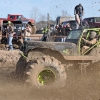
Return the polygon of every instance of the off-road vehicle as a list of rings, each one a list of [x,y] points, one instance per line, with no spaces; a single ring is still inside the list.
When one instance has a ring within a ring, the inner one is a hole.
[[[86,68],[90,67],[88,66],[93,66],[94,64],[98,64],[98,68],[99,68],[100,52],[100,42],[99,38],[100,32],[100,28],[93,28],[89,29],[85,29],[73,30],[69,31],[68,36],[59,36],[51,35],[49,32],[47,35],[46,41],[28,41],[24,43],[23,49],[23,53],[17,64],[16,73],[16,74],[20,74],[21,77],[25,76],[26,78],[26,83],[30,83],[31,86],[36,87],[40,87],[40,88],[48,86],[50,88],[54,86],[60,87],[64,86],[67,79],[67,76],[70,74],[67,74],[70,69],[70,68],[74,68],[76,72],[77,67],[78,68],[80,69],[80,73],[85,74],[86,74]],[[97,43],[93,45],[87,50],[83,53],[81,51],[83,45],[85,45],[85,44],[82,39],[84,36],[87,40],[89,38],[91,31],[95,31],[97,34],[96,39],[97,37]],[[64,69],[68,69],[67,71]],[[62,41],[63,39],[63,43]]]

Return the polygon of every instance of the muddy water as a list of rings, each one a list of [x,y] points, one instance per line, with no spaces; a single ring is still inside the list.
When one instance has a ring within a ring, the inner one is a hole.
[[[47,90],[42,91],[38,90],[27,89],[21,81],[17,81],[19,80],[15,78],[13,74],[11,74],[0,71],[0,100],[100,100],[100,80],[99,71],[93,71],[90,73],[82,76],[81,74],[69,73],[68,73],[69,75],[66,81],[66,86],[64,88],[57,90],[51,90],[47,91]]]

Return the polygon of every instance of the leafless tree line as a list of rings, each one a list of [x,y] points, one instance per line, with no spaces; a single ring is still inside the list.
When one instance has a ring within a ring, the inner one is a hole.
[[[47,21],[47,15],[43,15],[37,7],[33,7],[31,13],[31,19],[32,17],[35,21],[36,22],[43,21]],[[66,10],[62,10],[60,16],[69,16],[68,12]],[[52,18],[49,14],[49,18],[51,21]],[[60,13],[60,12],[59,11],[59,13]],[[57,17],[57,16],[56,15],[56,17]],[[56,18],[55,17],[55,19],[56,19]]]

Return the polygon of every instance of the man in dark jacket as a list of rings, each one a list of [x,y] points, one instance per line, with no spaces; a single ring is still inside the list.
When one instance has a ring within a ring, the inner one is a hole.
[[[84,9],[82,5],[80,4],[76,6],[75,5],[74,11],[74,15],[78,14],[78,15],[80,19],[80,25],[82,25],[82,18],[84,11]]]
[[[72,30],[69,22],[68,24],[67,22],[65,30],[66,32],[65,36],[66,35],[67,36],[68,35],[68,31]]]

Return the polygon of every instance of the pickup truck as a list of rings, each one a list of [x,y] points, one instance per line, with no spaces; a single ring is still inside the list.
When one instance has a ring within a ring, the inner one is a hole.
[[[87,17],[89,18],[84,18],[84,21],[85,19],[88,23],[90,28],[100,28],[100,17]]]
[[[3,21],[9,21],[13,22],[16,21],[28,22],[33,25],[35,24],[35,20],[27,18],[26,19],[23,15],[17,14],[8,14],[7,18],[0,18],[0,31],[1,29],[1,28]]]

